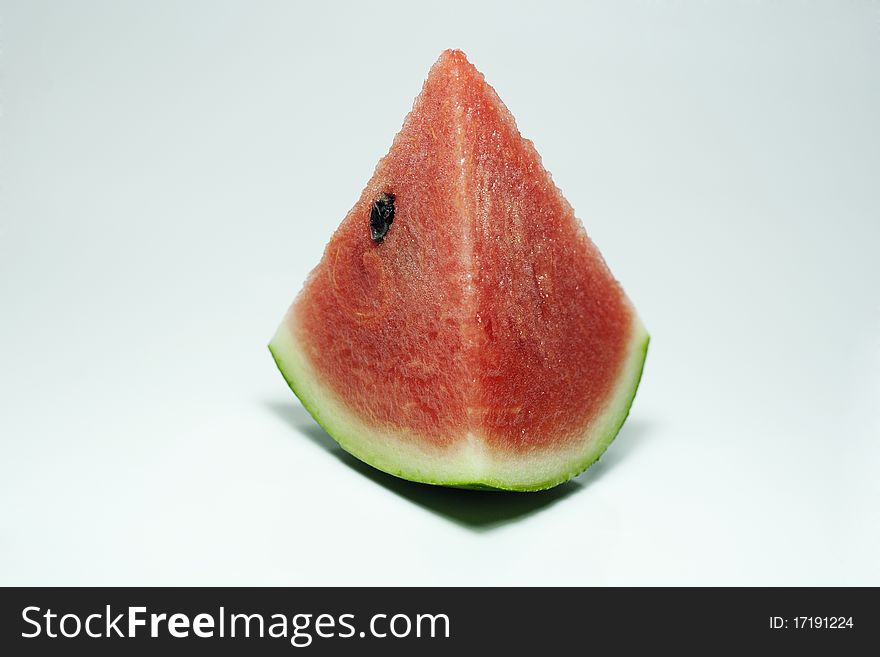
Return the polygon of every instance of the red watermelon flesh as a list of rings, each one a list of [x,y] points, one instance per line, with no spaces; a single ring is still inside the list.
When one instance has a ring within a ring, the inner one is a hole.
[[[321,260],[292,306],[270,346],[283,375],[309,411],[345,449],[381,470],[412,480],[447,485],[534,491],[561,483],[591,465],[614,438],[628,412],[640,378],[649,339],[632,306],[544,167],[532,143],[521,136],[508,109],[460,51],[445,51],[433,67],[402,128],[359,199],[331,239]],[[382,236],[370,232],[376,204],[393,210],[393,219]]]

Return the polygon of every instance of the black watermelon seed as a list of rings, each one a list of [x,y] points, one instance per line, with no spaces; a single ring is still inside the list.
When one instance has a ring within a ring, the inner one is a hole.
[[[373,241],[381,244],[393,221],[395,212],[394,204],[395,196],[389,193],[382,193],[373,203],[370,216],[370,234]]]

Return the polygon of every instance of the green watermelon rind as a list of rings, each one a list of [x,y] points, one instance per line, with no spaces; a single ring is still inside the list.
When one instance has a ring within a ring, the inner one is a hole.
[[[588,433],[593,434],[581,442],[571,454],[559,454],[553,449],[544,450],[530,462],[517,455],[507,458],[467,450],[457,455],[421,446],[427,441],[397,437],[365,424],[330,391],[323,386],[314,372],[303,349],[294,336],[289,319],[283,323],[268,346],[278,368],[290,388],[316,422],[347,452],[377,469],[400,478],[421,483],[458,488],[526,492],[546,490],[573,478],[597,462],[618,434],[628,415],[638,389],[646,358],[650,337],[636,316],[633,323],[628,356],[605,410],[591,423]],[[475,463],[478,467],[468,476]]]

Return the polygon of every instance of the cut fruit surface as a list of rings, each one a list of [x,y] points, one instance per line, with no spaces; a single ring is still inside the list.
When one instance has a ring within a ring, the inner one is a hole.
[[[360,198],[340,225],[269,346],[286,381],[312,415],[343,448],[371,465],[396,476],[432,484],[536,491],[561,483],[589,467],[613,440],[629,411],[643,368],[649,338],[632,306],[541,162],[531,142],[522,137],[505,105],[460,51],[445,51],[433,67],[402,128]]]

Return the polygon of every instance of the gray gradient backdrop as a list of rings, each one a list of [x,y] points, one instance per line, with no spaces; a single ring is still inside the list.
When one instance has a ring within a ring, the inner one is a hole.
[[[0,584],[880,584],[880,264],[880,5],[876,2],[685,2],[531,3],[1,2],[0,12]],[[574,482],[544,495],[487,495],[417,486],[375,473],[341,453],[292,397],[265,348],[281,316],[391,141],[436,56],[446,47],[462,47],[503,97],[639,309],[654,340],[630,421],[601,462]]]

